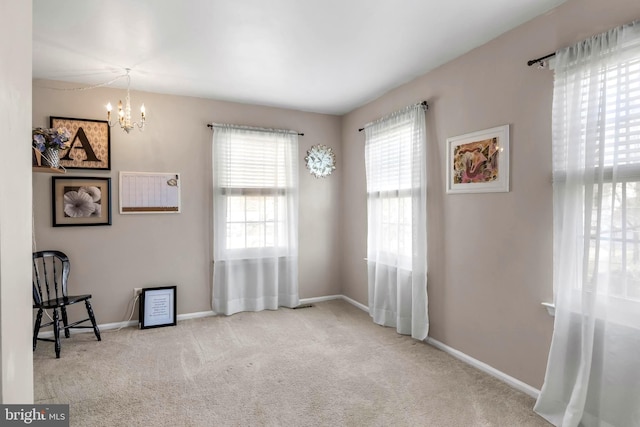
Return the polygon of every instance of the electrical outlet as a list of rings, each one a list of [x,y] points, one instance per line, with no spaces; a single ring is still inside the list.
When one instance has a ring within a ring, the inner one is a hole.
[[[142,288],[134,288],[133,293],[133,297],[135,298],[139,296],[141,294]]]

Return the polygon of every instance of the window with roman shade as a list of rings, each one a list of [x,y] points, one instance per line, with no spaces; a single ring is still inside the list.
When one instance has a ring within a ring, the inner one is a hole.
[[[365,126],[365,157],[367,188],[367,251],[369,302],[369,309],[375,323],[396,328],[399,333],[406,334],[418,339],[426,338],[428,331],[427,300],[426,215],[426,145],[425,114],[423,104],[418,104],[406,108]]]
[[[213,297],[214,311],[230,314],[240,311],[255,311],[283,306],[291,307],[298,304],[298,218],[298,148],[297,133],[293,132],[219,125],[214,127],[213,148],[213,199],[214,293]]]
[[[554,273],[555,325],[545,380],[534,410],[556,426],[639,425],[640,419],[640,293],[640,21],[608,31],[557,52],[554,68],[553,123]]]

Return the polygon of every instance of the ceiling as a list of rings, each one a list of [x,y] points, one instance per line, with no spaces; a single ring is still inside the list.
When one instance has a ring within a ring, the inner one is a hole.
[[[33,77],[95,85],[109,81],[131,69],[131,90],[200,97],[332,114],[344,114],[374,99],[388,91],[449,61],[564,2],[559,0],[182,0],[33,0]],[[126,78],[111,83],[111,87],[126,87]]]

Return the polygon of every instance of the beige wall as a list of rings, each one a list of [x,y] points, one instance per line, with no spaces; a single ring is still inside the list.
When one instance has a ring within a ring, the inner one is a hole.
[[[127,307],[134,288],[178,284],[178,314],[211,311],[211,208],[211,147],[212,131],[205,124],[213,122],[293,129],[305,133],[299,140],[300,166],[300,269],[300,298],[339,294],[341,289],[338,233],[341,169],[326,179],[313,178],[301,162],[307,151],[314,144],[325,144],[334,148],[339,159],[341,155],[341,118],[334,116],[177,96],[132,92],[132,109],[137,110],[144,101],[148,115],[147,128],[141,133],[135,130],[127,134],[117,127],[111,129],[112,171],[69,170],[67,176],[112,177],[113,226],[79,227],[51,227],[51,174],[34,174],[33,183],[36,242],[38,249],[58,249],[68,253],[72,262],[70,291],[93,294],[93,304],[99,323],[119,322],[127,319]],[[182,213],[176,214],[119,215],[118,210],[118,171],[180,172],[182,184]],[[108,101],[115,105],[125,94],[123,89],[102,88],[82,91],[48,89],[52,87],[79,87],[58,82],[35,80],[33,88],[33,126],[48,126],[50,116],[72,117],[105,120],[105,107]]]
[[[366,189],[363,153],[365,136],[357,130],[368,122],[411,103],[427,99],[430,107],[427,113],[428,139],[428,241],[430,336],[537,388],[542,386],[553,322],[539,303],[552,299],[552,239],[551,128],[552,72],[526,66],[527,60],[539,57],[592,35],[640,17],[640,3],[636,0],[573,0],[546,14],[393,91],[345,116],[343,120],[343,147],[344,171],[342,209],[345,234],[342,276],[345,295],[367,304],[367,279],[364,258],[366,251]],[[504,193],[466,194],[449,195],[445,194],[445,138],[504,124],[511,124],[511,192]]]
[[[0,351],[1,373],[0,402],[5,404],[18,403],[27,404],[33,402],[33,361],[31,345],[31,292],[30,288],[31,264],[30,246],[31,236],[31,173],[30,162],[31,150],[29,146],[31,121],[31,2],[13,2],[9,0],[0,0],[0,16],[12,18],[5,19],[0,30],[0,37],[3,41],[0,45],[0,127],[3,135],[0,139],[3,154],[0,158]]]

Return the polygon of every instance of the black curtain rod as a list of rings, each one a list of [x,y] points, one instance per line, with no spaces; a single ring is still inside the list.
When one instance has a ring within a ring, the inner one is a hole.
[[[527,63],[528,66],[531,66],[537,63],[539,63],[547,59],[555,56],[555,53],[552,53],[547,55],[533,60],[529,60]]]
[[[207,124],[207,128],[208,127],[212,129],[214,128],[214,125],[210,124]],[[304,136],[304,133],[297,133],[297,135],[302,136]]]
[[[421,105],[427,110],[429,109],[427,101],[423,101],[417,105]],[[364,126],[363,128],[359,128],[358,131],[360,132],[364,130],[365,128]]]

